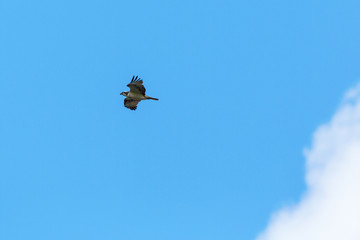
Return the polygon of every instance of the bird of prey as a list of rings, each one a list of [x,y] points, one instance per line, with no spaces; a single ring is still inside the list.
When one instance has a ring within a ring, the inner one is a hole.
[[[143,81],[137,76],[133,76],[131,82],[126,86],[130,88],[130,91],[126,91],[119,94],[126,97],[124,100],[124,106],[132,110],[136,110],[137,108],[137,104],[142,100],[146,100],[150,99],[155,100],[159,100],[156,98],[150,97],[146,95],[145,94],[146,89],[143,85]]]

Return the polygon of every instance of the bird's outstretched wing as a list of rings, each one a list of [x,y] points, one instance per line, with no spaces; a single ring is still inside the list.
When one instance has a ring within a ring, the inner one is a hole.
[[[131,81],[131,82],[126,86],[130,88],[130,92],[134,92],[133,93],[145,95],[145,90],[146,92],[145,86],[144,88],[142,79],[138,78],[138,76],[133,76],[132,80]]]
[[[127,109],[128,108],[132,110],[136,110],[137,108],[137,104],[142,100],[137,100],[130,98],[125,98],[124,101],[124,105]]]

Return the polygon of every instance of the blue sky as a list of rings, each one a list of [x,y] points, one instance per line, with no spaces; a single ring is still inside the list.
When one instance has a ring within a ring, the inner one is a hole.
[[[310,143],[314,129],[329,119],[338,106],[344,92],[359,80],[360,42],[359,1],[139,1],[35,1],[0,0],[0,238],[5,240],[26,239],[132,239],[253,239],[265,228],[272,212],[284,205],[298,201],[305,187],[304,177],[305,163],[302,152]],[[123,97],[118,94],[127,90],[126,85],[134,74],[143,77],[148,94],[161,100],[141,102],[135,112],[123,107]]]

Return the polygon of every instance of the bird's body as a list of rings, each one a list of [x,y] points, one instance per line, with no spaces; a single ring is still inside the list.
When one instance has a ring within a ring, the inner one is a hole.
[[[131,82],[127,85],[130,89],[130,91],[123,92],[119,95],[122,95],[126,97],[124,100],[124,106],[132,110],[136,110],[137,108],[137,104],[142,100],[147,100],[149,99],[154,100],[158,100],[157,98],[153,98],[146,95],[145,94],[146,89],[143,85],[143,81],[137,76],[133,76]]]
[[[144,100],[146,99],[145,95],[140,94],[138,93],[128,92],[128,93],[127,97],[136,99],[140,100]]]

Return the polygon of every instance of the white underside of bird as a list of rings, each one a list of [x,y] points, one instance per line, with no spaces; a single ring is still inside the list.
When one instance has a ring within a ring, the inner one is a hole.
[[[146,100],[149,98],[145,98],[148,96],[141,94],[137,93],[129,92],[127,96],[127,97],[138,100]]]

